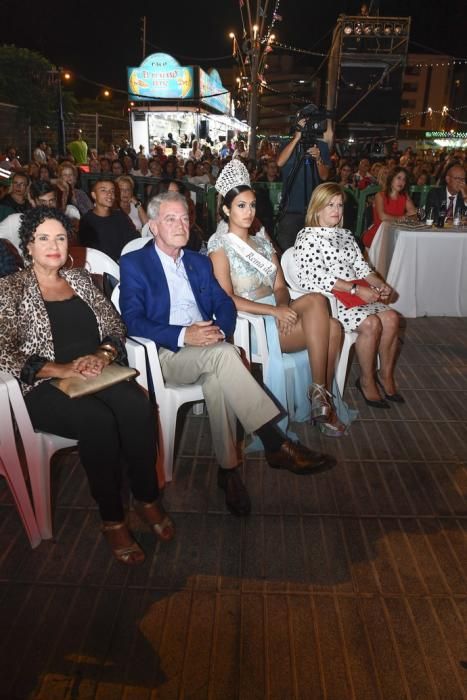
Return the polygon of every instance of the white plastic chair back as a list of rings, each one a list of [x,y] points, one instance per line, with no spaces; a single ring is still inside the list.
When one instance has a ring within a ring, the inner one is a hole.
[[[70,252],[74,260],[74,267],[84,267],[89,273],[102,275],[108,273],[118,280],[120,279],[120,269],[118,264],[111,258],[103,252],[93,248],[77,247],[71,247]]]
[[[145,235],[145,237],[138,238],[128,242],[123,248],[121,252],[121,257],[126,254],[133,251],[137,250],[141,248],[148,243],[149,237]]]
[[[154,342],[148,339],[140,337],[133,337],[132,340],[140,344],[145,350],[156,399],[159,409],[159,443],[158,466],[162,469],[166,482],[171,481],[173,476],[173,462],[176,422],[178,410],[184,403],[205,401],[201,384],[179,385],[166,383],[162,375],[157,348]],[[120,311],[119,302],[119,286],[117,285],[112,294],[112,302],[117,310]]]
[[[12,419],[7,385],[0,376],[0,413],[1,417],[0,426],[0,475],[4,476],[12,494],[19,515],[22,521],[31,545],[34,549],[42,540],[32,506],[18,455]]]
[[[343,343],[336,367],[335,377],[341,396],[343,396],[348,366],[350,349],[357,339],[357,332],[349,331],[344,333]],[[285,279],[290,288],[290,294],[293,299],[308,293],[299,287],[300,285],[293,257],[293,248],[289,248],[282,254],[281,263]],[[332,316],[337,319],[337,304],[336,299],[333,294],[322,292],[318,292],[327,297],[330,305]]]

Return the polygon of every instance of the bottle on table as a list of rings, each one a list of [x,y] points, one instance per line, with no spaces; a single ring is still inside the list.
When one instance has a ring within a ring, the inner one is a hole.
[[[440,207],[438,214],[438,218],[436,224],[438,228],[443,228],[445,223],[446,215],[447,211],[447,207],[445,202],[443,202]]]

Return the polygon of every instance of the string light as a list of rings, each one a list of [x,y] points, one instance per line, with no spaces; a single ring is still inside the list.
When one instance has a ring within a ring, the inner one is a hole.
[[[295,47],[281,43],[282,42],[275,41],[274,46],[280,48],[298,53],[310,55],[323,57],[328,55],[327,53],[319,52],[315,52]]]
[[[401,114],[401,117],[408,118],[412,118],[414,117],[427,115],[431,116],[434,114],[439,114],[443,116],[451,116],[450,113],[452,111],[457,111],[467,109],[467,105],[462,105],[462,106],[451,108],[446,107],[440,110],[434,110],[430,107],[425,111],[405,113]]]
[[[434,68],[441,67],[448,67],[458,65],[467,65],[467,58],[455,58],[457,59],[452,59],[448,61],[440,62],[424,62],[412,64],[408,62],[408,67],[412,66],[421,68],[428,67]]]

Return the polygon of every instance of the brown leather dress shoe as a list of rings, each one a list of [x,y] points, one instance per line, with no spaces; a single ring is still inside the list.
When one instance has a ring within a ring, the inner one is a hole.
[[[285,469],[296,474],[309,474],[329,469],[337,464],[334,458],[318,452],[314,452],[300,443],[296,443],[290,440],[285,440],[281,446],[280,450],[275,452],[265,452],[265,456],[268,463],[272,468],[281,469]]]
[[[228,509],[233,515],[240,516],[245,516],[250,514],[251,510],[251,502],[246,488],[240,476],[239,468],[229,469],[225,469],[219,468],[218,473],[218,485],[225,493],[225,502]]]

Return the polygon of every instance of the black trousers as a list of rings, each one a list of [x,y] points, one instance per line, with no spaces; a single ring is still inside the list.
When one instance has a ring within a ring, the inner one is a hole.
[[[118,384],[92,395],[71,399],[48,382],[42,382],[24,397],[34,427],[39,430],[78,440],[80,460],[86,472],[92,495],[97,503],[102,519],[108,521],[123,521],[124,515],[121,495],[122,457],[127,467],[131,491],[138,501],[153,502],[158,496],[156,468],[157,445],[156,418],[153,407],[137,384],[132,381]]]

